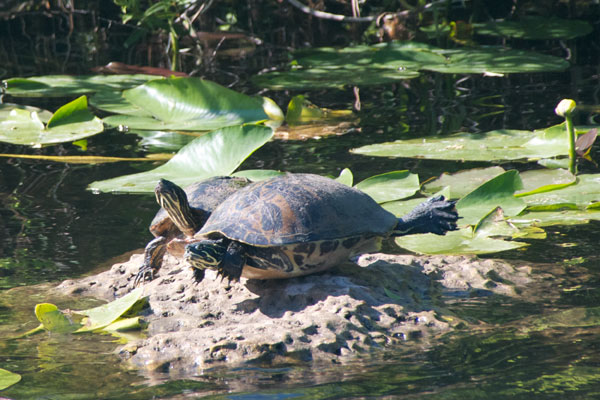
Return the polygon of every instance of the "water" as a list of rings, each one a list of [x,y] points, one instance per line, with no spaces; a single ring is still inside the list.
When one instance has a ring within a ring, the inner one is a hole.
[[[92,194],[85,188],[90,182],[154,167],[148,164],[67,165],[59,163],[8,159],[0,162],[0,338],[0,367],[22,374],[24,380],[1,393],[8,398],[81,399],[94,398],[135,399],[203,396],[236,399],[433,398],[461,399],[502,398],[590,398],[598,395],[600,375],[600,337],[596,315],[600,300],[596,243],[598,223],[581,226],[549,228],[547,241],[532,241],[530,248],[496,255],[504,259],[534,261],[537,273],[549,273],[558,283],[551,295],[519,299],[495,298],[484,301],[464,300],[449,307],[463,318],[481,322],[472,329],[445,337],[431,348],[414,341],[401,348],[365,356],[348,365],[259,365],[243,368],[206,370],[195,376],[173,377],[166,373],[129,370],[116,353],[117,344],[112,336],[44,334],[9,341],[15,331],[23,332],[36,326],[32,310],[37,302],[53,302],[62,308],[85,308],[94,302],[42,296],[45,285],[102,269],[142,248],[151,237],[147,227],[157,209],[153,196]],[[453,76],[427,75],[410,83],[410,90],[400,85],[361,91],[360,131],[343,136],[298,142],[273,141],[260,149],[244,163],[243,169],[267,168],[336,175],[344,168],[351,167],[357,181],[372,175],[396,169],[408,169],[419,174],[422,180],[441,173],[487,165],[483,163],[452,163],[440,161],[373,158],[349,154],[348,149],[370,143],[461,130],[480,131],[503,128],[533,129],[560,122],[552,111],[561,98],[572,97],[583,103],[595,103],[598,75],[582,69],[581,74],[555,74],[501,78],[469,77],[458,81]],[[146,153],[136,136],[110,131],[89,139],[89,154],[135,156]],[[311,94],[311,101],[330,108],[349,108],[354,101],[351,91]],[[81,151],[70,144],[41,150],[44,154],[81,155]],[[19,147],[1,144],[4,153],[26,152]],[[595,165],[585,164],[581,172],[597,172]],[[288,96],[275,93],[282,106]],[[509,162],[503,167],[531,167]]]

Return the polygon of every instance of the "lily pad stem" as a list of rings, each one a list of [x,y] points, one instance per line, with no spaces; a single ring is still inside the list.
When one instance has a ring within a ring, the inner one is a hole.
[[[565,118],[565,124],[569,142],[569,170],[572,174],[576,174],[577,172],[576,164],[577,158],[575,145],[576,137],[575,131],[572,119],[572,114],[576,106],[575,101],[570,99],[563,99],[557,106],[555,110],[556,114]]]

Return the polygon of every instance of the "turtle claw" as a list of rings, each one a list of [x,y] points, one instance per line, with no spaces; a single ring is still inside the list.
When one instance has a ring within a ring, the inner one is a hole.
[[[444,197],[440,195],[423,202],[413,209],[410,213],[399,219],[397,226],[392,234],[394,236],[423,233],[433,233],[439,235],[443,235],[447,232],[457,230],[457,226],[456,221],[460,218],[455,207],[456,201],[447,201]]]
[[[147,264],[143,264],[140,268],[134,279],[134,286],[138,286],[142,281],[150,281],[154,279],[154,270],[151,266]]]
[[[206,272],[202,269],[196,268],[192,268],[193,270],[193,276],[196,284],[200,283],[204,279],[205,273]]]

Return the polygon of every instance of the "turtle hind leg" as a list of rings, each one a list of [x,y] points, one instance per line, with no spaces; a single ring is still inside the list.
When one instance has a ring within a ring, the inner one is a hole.
[[[447,231],[452,231],[457,229],[456,221],[460,218],[455,207],[456,201],[448,201],[442,196],[437,196],[426,201],[416,206],[413,210],[403,217],[398,219],[398,223],[391,236],[399,236],[411,234],[432,233],[439,235],[444,235]]]
[[[134,286],[138,285],[143,281],[152,281],[155,273],[160,269],[166,250],[166,237],[159,236],[149,242],[144,251],[144,259],[143,263],[139,269],[137,274],[134,279]]]
[[[218,268],[218,274],[230,281],[238,281],[241,276],[243,267],[245,264],[246,258],[245,249],[243,245],[237,242],[232,241],[229,244],[222,260]]]

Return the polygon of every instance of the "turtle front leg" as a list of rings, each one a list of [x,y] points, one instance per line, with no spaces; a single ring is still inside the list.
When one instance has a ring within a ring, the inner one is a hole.
[[[166,237],[159,236],[149,242],[144,251],[144,260],[134,280],[134,286],[138,286],[140,282],[148,280],[149,281],[153,280],[155,273],[160,269],[164,255],[167,249],[166,244]]]
[[[445,200],[444,196],[437,196],[426,201],[415,207],[411,212],[399,219],[396,227],[392,233],[392,236],[399,236],[412,234],[431,233],[439,235],[444,235],[447,231],[452,231],[457,229],[456,223],[459,217],[455,207],[455,201],[449,201]]]
[[[232,241],[229,244],[221,262],[218,268],[218,275],[228,278],[229,281],[239,281],[246,259],[246,252],[244,246],[238,242]]]

